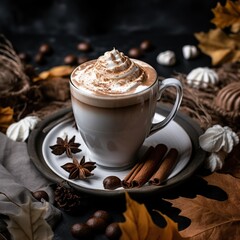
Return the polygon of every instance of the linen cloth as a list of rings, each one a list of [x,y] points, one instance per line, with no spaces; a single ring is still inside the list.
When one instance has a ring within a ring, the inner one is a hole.
[[[34,192],[38,190],[43,190],[47,192],[49,196],[49,207],[46,214],[45,219],[49,223],[53,229],[61,218],[61,211],[53,206],[54,198],[54,193],[51,184],[38,170],[31,161],[28,154],[26,142],[16,142],[7,137],[6,135],[0,132],[0,191],[8,196],[8,198],[2,194],[0,194],[0,214],[8,215],[9,214],[17,214],[19,209],[12,201],[20,205],[26,203],[29,196],[36,206],[42,207],[43,203],[37,200],[32,196],[31,192]]]

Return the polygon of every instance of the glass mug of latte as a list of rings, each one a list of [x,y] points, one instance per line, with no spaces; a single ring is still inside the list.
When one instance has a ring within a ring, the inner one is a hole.
[[[97,59],[86,62],[75,68],[70,77],[70,85],[72,108],[77,127],[88,150],[87,156],[99,166],[115,169],[125,169],[131,166],[135,161],[135,155],[147,137],[165,127],[175,116],[181,103],[183,92],[181,83],[178,80],[171,78],[160,81],[154,68],[145,62],[136,59],[132,59],[115,49],[105,53]],[[155,112],[157,102],[160,98],[164,90],[169,87],[176,87],[176,95],[175,102],[170,113],[165,119],[157,123],[152,123]]]

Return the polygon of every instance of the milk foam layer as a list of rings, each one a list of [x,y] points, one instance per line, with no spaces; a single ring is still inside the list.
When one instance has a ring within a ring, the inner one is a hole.
[[[152,82],[156,80],[155,75],[154,77],[155,72],[148,64],[135,60],[129,58],[122,53],[115,49],[106,52],[96,60],[91,61],[83,64],[77,67],[73,73],[71,77],[73,84],[78,88],[84,89],[89,92],[94,92],[98,94],[111,95],[125,94],[131,93],[135,93],[143,90],[150,86],[154,82],[148,83],[150,78]]]

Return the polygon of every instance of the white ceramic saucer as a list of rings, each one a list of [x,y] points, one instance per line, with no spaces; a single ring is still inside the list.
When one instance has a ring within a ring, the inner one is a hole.
[[[40,124],[36,130],[31,133],[28,143],[28,147],[31,158],[40,171],[49,178],[55,181],[66,180],[73,186],[79,190],[92,194],[111,195],[117,195],[123,193],[127,189],[120,188],[113,190],[104,189],[103,184],[104,178],[111,175],[117,176],[122,180],[130,170],[111,170],[97,166],[92,172],[94,175],[84,180],[70,180],[68,172],[64,170],[61,166],[68,162],[71,162],[71,159],[67,158],[65,154],[58,156],[54,155],[51,151],[50,146],[56,144],[57,137],[65,138],[67,134],[69,139],[75,135],[75,141],[81,144],[80,146],[81,152],[74,155],[80,160],[84,155],[87,161],[89,161],[86,147],[78,131],[76,130],[73,117],[69,117],[62,121],[61,120],[65,115],[71,113],[71,109],[65,110],[61,111],[56,115]],[[169,148],[176,148],[179,153],[179,158],[178,163],[175,167],[165,183],[160,186],[150,186],[147,184],[139,188],[128,189],[128,191],[135,193],[146,193],[166,189],[180,183],[181,182],[190,176],[203,161],[205,155],[198,145],[198,137],[201,132],[200,128],[185,115],[177,114],[174,120],[168,124],[165,128],[147,138],[144,143],[139,152],[139,158],[141,156],[148,146],[156,146],[159,142],[164,144]],[[154,121],[159,121],[168,113],[168,109],[160,107],[154,117]]]

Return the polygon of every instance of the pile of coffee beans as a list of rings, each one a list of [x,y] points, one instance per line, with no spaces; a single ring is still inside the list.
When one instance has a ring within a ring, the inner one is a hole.
[[[84,222],[77,222],[72,225],[70,230],[73,237],[77,239],[93,239],[96,235],[100,234],[105,235],[108,239],[112,240],[116,240],[120,238],[121,234],[121,231],[119,226],[117,222],[113,222],[111,215],[106,211],[104,210],[97,210]]]

